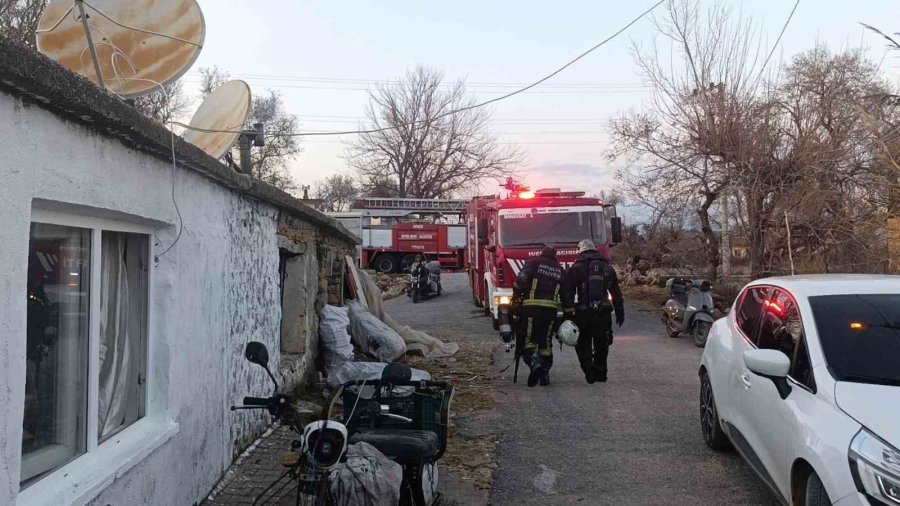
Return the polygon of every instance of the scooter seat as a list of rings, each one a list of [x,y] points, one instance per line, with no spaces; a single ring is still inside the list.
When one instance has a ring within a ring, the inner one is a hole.
[[[373,429],[358,432],[350,437],[349,443],[353,444],[361,442],[365,442],[372,445],[389,458],[401,464],[423,463],[428,461],[439,451],[439,436],[432,431],[422,430]]]

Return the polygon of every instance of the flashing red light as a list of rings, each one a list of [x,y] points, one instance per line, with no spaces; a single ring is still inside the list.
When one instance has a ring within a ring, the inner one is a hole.
[[[527,200],[535,198],[535,193],[531,191],[523,191],[519,193],[519,198],[522,199]]]
[[[779,314],[779,315],[783,313],[783,308],[777,303],[773,301],[767,300],[764,303],[765,306],[771,309],[774,313]]]

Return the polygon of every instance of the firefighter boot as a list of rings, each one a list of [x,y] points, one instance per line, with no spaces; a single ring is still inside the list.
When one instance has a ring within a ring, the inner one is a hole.
[[[537,356],[535,355],[529,363],[529,366],[531,371],[528,377],[527,383],[528,387],[533,387],[537,385],[540,380],[544,376],[543,369]]]

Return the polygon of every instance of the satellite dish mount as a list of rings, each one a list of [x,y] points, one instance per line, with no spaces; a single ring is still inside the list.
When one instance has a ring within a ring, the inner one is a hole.
[[[238,144],[240,153],[240,162],[241,172],[249,175],[252,174],[252,168],[251,147],[265,147],[265,127],[263,123],[255,123],[252,130],[246,130],[241,133],[238,140]]]
[[[97,83],[105,90],[106,88],[96,48],[94,44],[88,20],[88,16],[84,10],[84,0],[74,0],[74,5],[77,9],[79,14],[79,20],[81,21],[85,34],[88,45],[89,51],[91,55],[97,79]]]

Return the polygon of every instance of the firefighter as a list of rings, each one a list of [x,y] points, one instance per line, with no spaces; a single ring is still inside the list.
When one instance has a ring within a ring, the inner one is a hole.
[[[549,372],[552,366],[552,337],[559,307],[558,299],[565,271],[556,259],[556,250],[551,247],[544,247],[539,257],[527,262],[516,278],[513,289],[513,299],[520,319],[516,330],[520,336],[519,342],[524,342],[524,349],[516,352],[521,354],[531,371],[528,378],[528,386],[533,388],[538,382],[543,386],[549,385]]]
[[[573,320],[580,330],[576,348],[576,352],[587,383],[607,382],[607,360],[609,348],[613,341],[612,328],[612,314],[614,310],[617,324],[620,328],[624,321],[623,297],[615,271],[604,256],[598,252],[594,243],[590,240],[582,240],[578,246],[578,260],[566,271],[564,287],[561,294],[564,311],[564,317]]]

